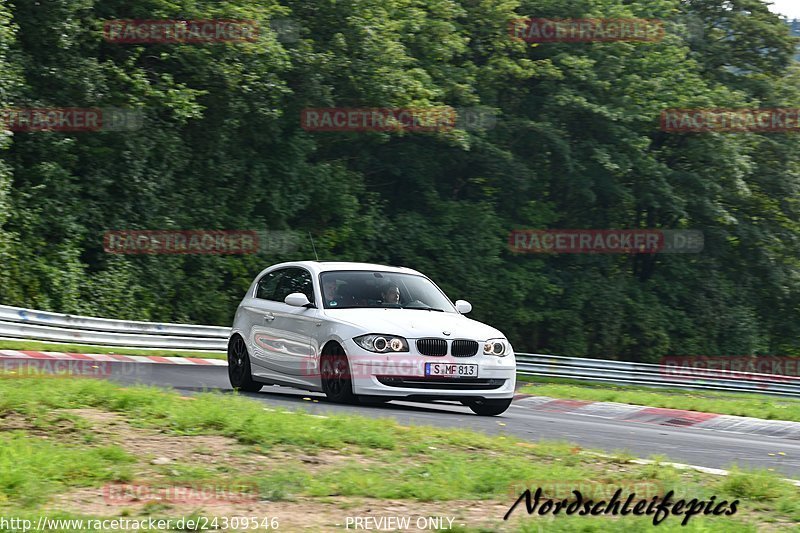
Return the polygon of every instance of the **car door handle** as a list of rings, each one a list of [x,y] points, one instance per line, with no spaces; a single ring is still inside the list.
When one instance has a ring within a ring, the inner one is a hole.
[[[275,319],[275,315],[271,313],[268,313],[264,315],[264,320],[267,321],[271,321]]]

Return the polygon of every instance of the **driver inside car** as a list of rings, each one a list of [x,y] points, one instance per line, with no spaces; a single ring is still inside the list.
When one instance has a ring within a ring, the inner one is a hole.
[[[381,293],[382,297],[382,302],[389,305],[396,306],[400,306],[400,291],[398,285],[390,284],[385,286]]]
[[[329,305],[334,306],[338,305],[343,299],[338,290],[338,284],[336,279],[328,277],[323,283],[323,293],[325,301],[327,301]]]

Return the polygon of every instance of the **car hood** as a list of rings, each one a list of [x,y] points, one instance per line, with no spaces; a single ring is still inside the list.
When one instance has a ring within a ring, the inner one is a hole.
[[[440,338],[486,340],[492,338],[505,338],[503,334],[495,328],[468,318],[460,314],[408,309],[390,309],[372,308],[370,309],[352,309],[324,310],[327,316],[337,321],[362,329],[365,333],[378,333],[402,336],[409,339],[432,337]],[[442,333],[449,332],[449,336]]]

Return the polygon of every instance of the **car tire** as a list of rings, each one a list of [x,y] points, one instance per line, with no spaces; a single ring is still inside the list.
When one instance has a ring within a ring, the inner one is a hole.
[[[328,353],[322,355],[320,361],[320,369],[322,388],[328,399],[334,402],[339,403],[354,404],[358,403],[358,398],[353,392],[352,382],[348,358],[341,347],[336,347]]]
[[[248,351],[245,343],[242,337],[237,335],[230,342],[228,348],[228,373],[231,386],[236,390],[247,392],[257,392],[261,390],[264,385],[253,380],[252,375]]]
[[[506,411],[512,403],[512,399],[490,400],[481,399],[479,400],[471,400],[467,402],[463,402],[476,414],[482,416],[494,416],[499,415]]]

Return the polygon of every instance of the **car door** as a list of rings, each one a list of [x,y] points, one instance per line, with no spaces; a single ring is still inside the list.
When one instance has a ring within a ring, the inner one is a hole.
[[[318,346],[315,336],[320,321],[319,310],[314,307],[295,307],[284,303],[285,297],[293,293],[304,293],[311,303],[316,302],[311,273],[304,268],[298,267],[288,268],[279,281],[274,296],[276,300],[272,330],[277,333],[276,338],[271,342],[267,362],[270,369],[286,376],[291,376],[304,382],[309,378],[309,369],[313,369]]]
[[[279,338],[280,334],[275,324],[277,304],[275,300],[280,283],[288,269],[284,268],[266,273],[257,283],[253,294],[251,294],[243,306],[244,311],[247,315],[248,333],[248,343],[251,348],[251,360],[252,372],[256,375],[263,374],[265,369],[269,368],[270,351],[274,345],[273,339]]]

